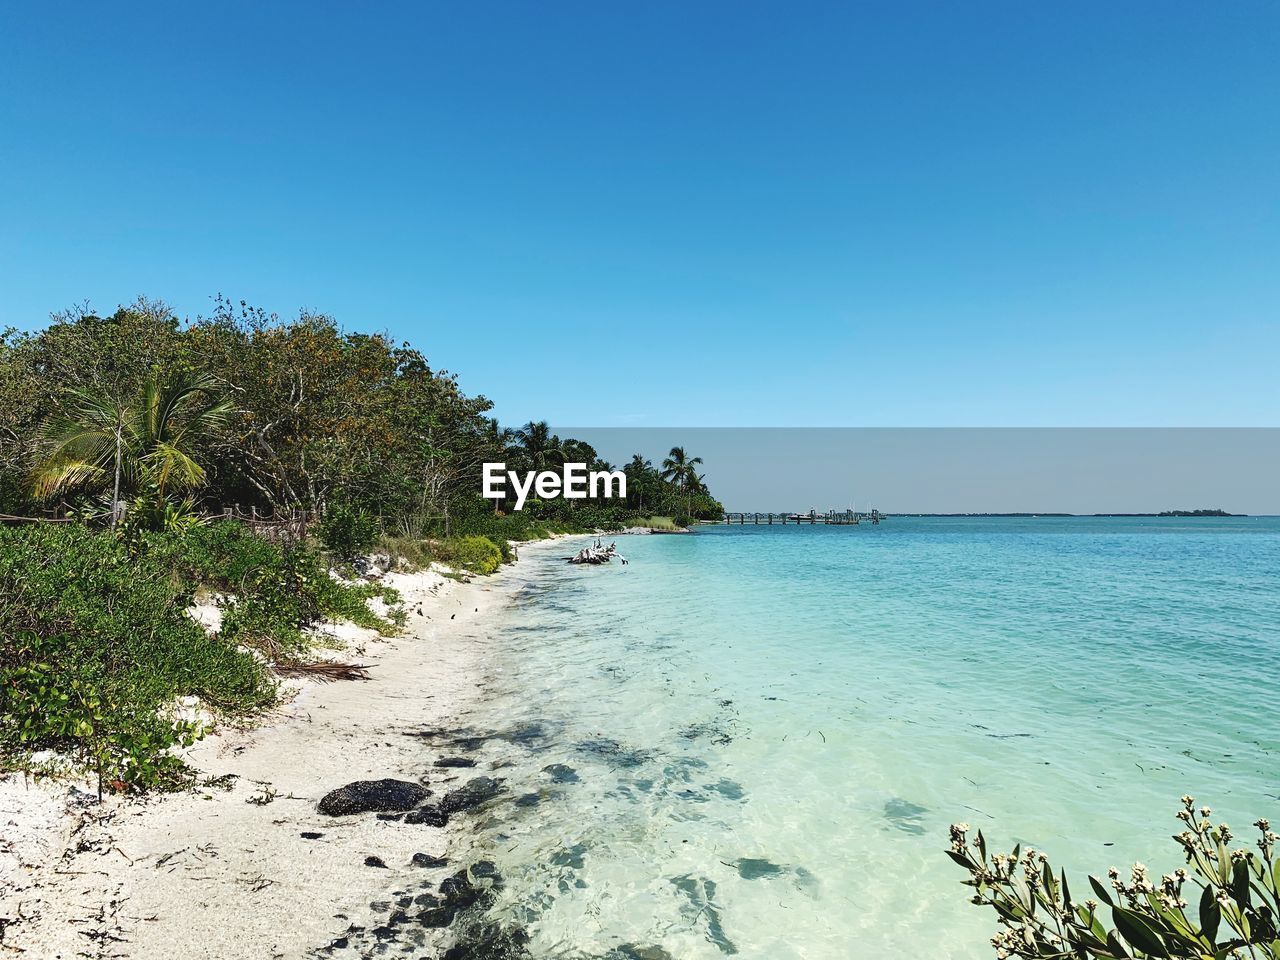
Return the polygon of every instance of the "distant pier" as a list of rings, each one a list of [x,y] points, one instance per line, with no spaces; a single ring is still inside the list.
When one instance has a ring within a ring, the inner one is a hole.
[[[879,524],[884,517],[878,510],[873,510],[868,513],[859,513],[851,510],[841,511],[831,510],[823,513],[812,510],[806,513],[752,513],[748,512],[726,513],[723,523],[727,525],[756,525],[791,524],[858,525],[862,523]]]

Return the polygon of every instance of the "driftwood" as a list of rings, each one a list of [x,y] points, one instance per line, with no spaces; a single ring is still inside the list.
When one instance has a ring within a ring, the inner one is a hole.
[[[570,564],[581,564],[598,565],[611,562],[616,556],[625,566],[628,562],[616,549],[616,543],[610,543],[606,548],[598,538],[594,544],[586,547],[573,556],[566,558]]]
[[[331,682],[339,680],[370,680],[366,665],[340,662],[318,661],[314,662],[298,662],[277,665],[276,672],[283,676],[311,678],[323,682]]]

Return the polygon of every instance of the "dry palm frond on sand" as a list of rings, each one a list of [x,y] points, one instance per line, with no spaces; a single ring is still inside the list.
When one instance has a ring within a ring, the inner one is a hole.
[[[300,662],[277,665],[277,672],[283,676],[311,678],[324,682],[331,682],[339,680],[370,680],[367,665],[324,661],[315,662]]]

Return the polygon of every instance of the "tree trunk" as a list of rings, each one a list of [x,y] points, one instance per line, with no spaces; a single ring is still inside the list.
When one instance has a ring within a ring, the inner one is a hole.
[[[111,529],[115,530],[119,517],[119,494],[122,466],[122,423],[118,420],[116,434],[116,446],[114,470],[114,484],[113,488]]]

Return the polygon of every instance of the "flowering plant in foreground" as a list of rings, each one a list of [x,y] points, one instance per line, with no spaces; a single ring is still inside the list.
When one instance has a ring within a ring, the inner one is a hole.
[[[1255,849],[1230,846],[1234,836],[1226,823],[1212,825],[1209,806],[1196,810],[1194,798],[1185,795],[1177,815],[1185,827],[1175,838],[1184,850],[1186,866],[1154,879],[1143,864],[1134,864],[1126,880],[1114,866],[1108,871],[1109,885],[1089,876],[1093,897],[1080,901],[1073,899],[1064,870],[1056,875],[1046,856],[1032,849],[990,854],[980,830],[971,842],[967,823],[952,824],[949,856],[972,875],[964,884],[974,888],[972,903],[994,907],[1000,928],[991,941],[998,958],[1193,958],[1200,960],[1277,960],[1280,956],[1277,922],[1280,911],[1280,864],[1274,858],[1277,836],[1264,818],[1254,823],[1260,834]]]

